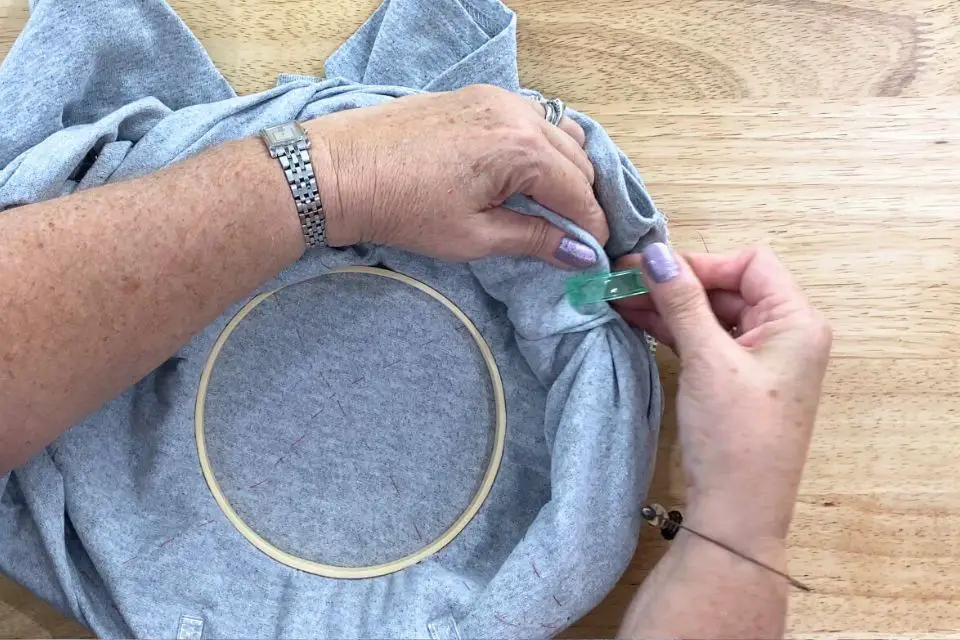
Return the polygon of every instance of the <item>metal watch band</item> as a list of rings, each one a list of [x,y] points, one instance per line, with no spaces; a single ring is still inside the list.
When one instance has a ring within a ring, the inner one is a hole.
[[[296,206],[305,243],[308,248],[325,245],[325,215],[309,151],[311,145],[306,133],[297,122],[292,123],[264,129],[262,136],[270,151],[271,156],[278,160],[283,170]]]

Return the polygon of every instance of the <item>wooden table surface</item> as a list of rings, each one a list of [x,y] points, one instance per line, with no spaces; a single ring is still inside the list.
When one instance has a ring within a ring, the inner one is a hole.
[[[789,627],[794,634],[960,632],[960,296],[960,1],[939,0],[513,0],[519,15],[520,76],[525,84],[562,98],[601,121],[640,169],[659,206],[671,217],[673,243],[684,249],[722,251],[750,243],[769,243],[782,257],[835,324],[834,355],[791,537],[790,570],[815,590],[792,598]],[[321,73],[323,60],[374,10],[377,0],[176,0],[172,3],[240,93],[266,89],[281,71]],[[83,632],[13,585],[0,583],[0,636],[62,637]],[[632,565],[608,599],[568,633],[573,636],[612,636],[632,594],[663,550],[663,544],[645,532]],[[673,409],[667,411],[652,497],[668,505],[682,502]],[[27,17],[26,0],[0,0],[0,57],[6,52]],[[675,388],[677,362],[667,355],[661,357],[668,394]],[[298,47],[285,46],[296,33]]]

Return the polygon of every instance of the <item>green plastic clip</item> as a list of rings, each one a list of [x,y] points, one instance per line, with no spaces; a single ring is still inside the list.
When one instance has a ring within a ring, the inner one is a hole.
[[[646,293],[650,290],[645,286],[640,269],[631,269],[617,272],[596,274],[586,274],[569,278],[566,282],[566,291],[568,299],[574,307],[581,308],[600,303]]]

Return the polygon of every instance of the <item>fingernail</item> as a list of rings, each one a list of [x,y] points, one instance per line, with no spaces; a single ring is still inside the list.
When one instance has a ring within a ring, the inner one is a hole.
[[[649,245],[644,249],[642,254],[645,265],[650,274],[657,283],[661,283],[669,281],[673,279],[679,274],[680,270],[673,253],[671,249],[664,243],[657,242]]]
[[[597,256],[592,248],[570,237],[564,237],[560,243],[554,254],[555,258],[568,265],[575,268],[585,268],[594,265],[597,261]]]

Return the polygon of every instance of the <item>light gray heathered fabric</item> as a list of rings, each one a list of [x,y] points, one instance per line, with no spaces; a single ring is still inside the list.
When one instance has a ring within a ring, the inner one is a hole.
[[[476,323],[496,355],[506,386],[509,420],[504,462],[492,494],[473,522],[449,547],[413,568],[377,580],[327,580],[286,568],[257,551],[232,529],[212,499],[199,471],[193,436],[193,407],[202,364],[234,308],[194,338],[163,366],[76,426],[28,463],[0,479],[0,569],[104,636],[172,637],[183,614],[203,618],[205,637],[545,637],[562,629],[594,606],[613,585],[631,558],[639,527],[638,507],[649,482],[661,407],[656,368],[643,342],[610,310],[580,314],[563,300],[565,274],[537,261],[497,258],[458,266],[388,249],[313,250],[268,286],[298,282],[345,264],[381,264],[423,280],[453,299]],[[292,287],[252,315],[226,350],[210,391],[212,456],[228,494],[260,524],[307,556],[329,561],[377,560],[405,551],[444,527],[474,488],[489,445],[489,384],[472,344],[444,310],[418,293],[370,278],[338,275]],[[376,104],[403,95],[487,82],[518,91],[515,15],[496,0],[389,0],[326,62],[326,80],[285,75],[277,89],[237,98],[186,27],[161,0],[35,0],[28,25],[0,69],[0,210],[146,174],[217,143],[254,134],[263,126]],[[611,221],[610,255],[617,256],[665,236],[664,221],[647,196],[637,172],[595,121],[571,112],[587,133],[587,149],[597,169],[597,194]],[[591,237],[524,198],[508,202],[523,213],[545,216],[596,248]],[[310,512],[293,505],[295,495],[306,495]],[[282,505],[271,512],[265,494]],[[425,531],[411,532],[414,515]],[[92,167],[78,171],[91,151]]]

